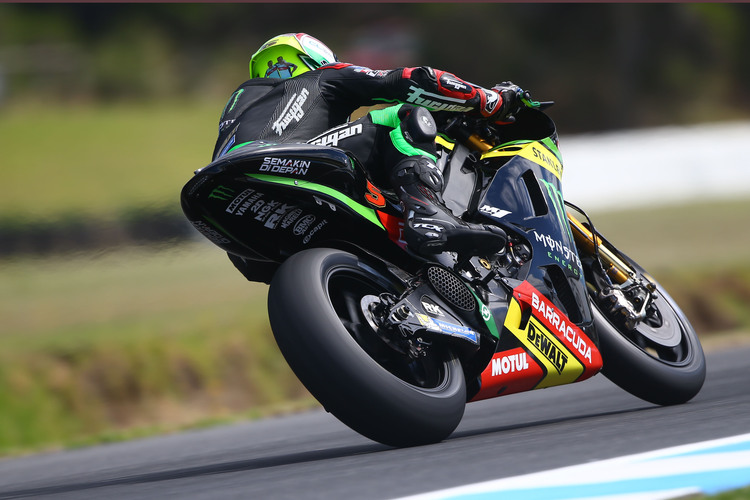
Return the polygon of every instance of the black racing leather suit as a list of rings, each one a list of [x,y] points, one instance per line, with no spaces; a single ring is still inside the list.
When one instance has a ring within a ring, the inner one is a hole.
[[[498,244],[497,237],[480,226],[470,225],[454,216],[442,203],[443,178],[433,161],[427,158],[434,153],[435,126],[431,115],[418,107],[434,111],[470,112],[489,116],[501,102],[495,93],[468,83],[447,72],[424,67],[376,70],[344,63],[336,63],[287,79],[256,78],[246,81],[232,94],[222,113],[213,158],[218,158],[234,147],[255,140],[274,142],[317,142],[328,131],[347,122],[351,114],[360,107],[386,103],[405,103],[398,116],[403,119],[402,130],[408,116],[415,122],[418,116],[423,128],[425,120],[433,123],[420,131],[433,135],[411,134],[423,136],[412,145],[426,155],[405,156],[392,145],[384,147],[379,137],[388,137],[368,114],[356,122],[363,125],[361,135],[338,142],[335,146],[349,151],[358,158],[376,183],[393,188],[404,206],[406,216],[404,236],[409,249],[421,255],[432,255],[448,249],[444,245],[452,231],[459,231],[462,239],[471,238],[479,245],[486,243]],[[277,264],[253,262],[230,255],[231,261],[251,280],[269,283]]]
[[[304,142],[335,126],[345,123],[353,112],[360,107],[391,102],[400,102],[425,107],[432,111],[483,112],[489,114],[498,103],[486,90],[467,83],[449,73],[427,67],[376,70],[344,63],[338,63],[325,66],[290,79],[259,78],[246,81],[232,94],[221,116],[218,137],[213,155],[214,159],[235,145],[254,140],[265,140],[275,142]]]

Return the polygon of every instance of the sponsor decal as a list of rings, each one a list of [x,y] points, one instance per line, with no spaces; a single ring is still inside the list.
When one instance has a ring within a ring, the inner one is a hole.
[[[491,312],[489,308],[484,304],[481,304],[480,310],[482,319],[486,322],[490,320],[491,318]]]
[[[554,155],[532,145],[531,151],[535,159],[538,159],[537,163],[539,163],[544,166],[555,174],[559,179],[562,175],[562,166]]]
[[[442,73],[440,77],[440,86],[447,89],[451,88],[456,91],[462,94],[471,94],[473,89],[467,84],[463,81],[455,76],[449,73]]]
[[[256,214],[253,219],[256,221],[265,223],[267,218],[281,206],[281,202],[273,200],[264,202],[257,203],[251,207],[251,211]]]
[[[530,343],[535,346],[542,355],[550,361],[559,374],[561,375],[568,361],[568,357],[550,336],[548,336],[544,329],[539,327],[534,321],[530,321],[527,331],[527,338]]]
[[[354,125],[346,125],[342,128],[336,129],[324,135],[309,141],[310,144],[326,146],[337,146],[340,140],[357,135],[361,134],[363,130],[362,124],[358,124]]]
[[[441,309],[440,306],[435,303],[426,296],[421,298],[421,304],[425,312],[430,315],[436,317],[444,317],[445,315]]]
[[[220,233],[204,222],[196,220],[190,220],[190,223],[203,235],[213,243],[218,245],[231,243],[231,241],[225,237]]]
[[[239,89],[232,94],[229,99],[222,114],[222,117],[228,112],[232,111],[236,105],[240,97],[245,91],[245,89]]]
[[[231,120],[224,120],[220,122],[219,127],[219,133],[221,133],[226,129],[230,127],[237,120],[233,119],[229,119]]]
[[[513,318],[510,322],[506,319],[506,325],[534,356],[541,351],[549,355],[550,364],[548,368],[552,368],[552,359],[558,368],[563,362],[554,356],[551,347],[545,352],[542,338],[531,337],[531,333],[525,334],[527,329],[533,326],[550,334],[547,340],[553,343],[565,353],[570,354],[564,368],[563,382],[545,381],[546,385],[585,379],[596,373],[602,366],[601,354],[589,337],[548,299],[528,282],[524,282],[514,290],[509,313]],[[521,316],[521,307],[532,309],[527,327],[521,328],[515,326],[523,323]],[[547,364],[546,358],[543,364]]]
[[[236,210],[235,213],[236,216],[242,216],[249,210],[254,213],[265,203],[262,199],[263,196],[262,193],[256,192],[248,198],[242,202]]]
[[[361,73],[371,77],[382,77],[387,75],[391,70],[374,70],[367,67],[359,66],[351,66],[351,68],[354,72]]]
[[[279,118],[272,124],[272,128],[280,137],[292,121],[299,122],[304,116],[304,111],[302,107],[309,95],[309,91],[307,89],[303,89],[298,93],[294,93],[283,110]]]
[[[575,249],[571,249],[558,240],[549,235],[542,234],[535,231],[535,237],[537,242],[541,242],[545,248],[549,248],[548,257],[554,260],[563,267],[568,269],[573,272],[575,276],[579,276],[582,268],[581,262]]]
[[[479,208],[480,212],[494,218],[501,218],[511,213],[510,211],[504,210],[486,204]]]
[[[280,41],[281,40],[277,37],[268,41],[257,50],[260,51],[274,45]]]
[[[296,208],[285,215],[281,221],[280,225],[282,229],[286,229],[297,220],[302,213],[302,209]]]
[[[534,355],[523,348],[519,347],[495,353],[490,361],[481,374],[481,389],[470,401],[476,401],[499,396],[527,391],[537,388],[538,384],[544,380],[545,374],[543,369]]]
[[[529,283],[525,281],[513,290],[513,298],[510,302],[504,326],[521,344],[530,357],[529,364],[538,366],[543,373],[533,387],[540,388],[569,383],[589,378],[602,367],[601,355],[585,334],[535,288]]]
[[[558,157],[548,150],[538,142],[534,142],[523,148],[518,154],[522,157],[531,161],[541,166],[552,173],[556,177],[561,180],[563,171],[563,166]]]
[[[562,313],[557,311],[554,306],[535,292],[531,293],[531,302],[532,306],[559,334],[563,338],[585,359],[592,364],[592,347],[584,337],[578,328],[568,322]]]
[[[256,190],[248,188],[246,189],[232,200],[232,201],[227,207],[225,211],[229,213],[234,213],[238,206],[243,202],[251,195],[256,192],[254,191]]]
[[[264,172],[270,172],[291,175],[306,175],[311,164],[312,161],[304,160],[270,157],[264,157],[263,162],[259,168],[259,171]]]
[[[479,334],[471,328],[446,322],[438,319],[433,319],[442,333],[467,339],[476,344],[479,344]]]
[[[485,115],[491,115],[494,111],[499,101],[499,94],[494,91],[485,91],[484,93],[486,100],[484,108]]]
[[[308,244],[312,237],[328,223],[329,222],[325,219],[321,220],[316,226],[312,228],[308,234],[303,238],[303,244]]]
[[[406,101],[417,105],[425,107],[434,111],[448,111],[461,112],[470,111],[474,108],[465,105],[467,100],[461,99],[453,98],[429,92],[412,85],[409,88],[410,91],[407,96]]]
[[[283,204],[280,206],[270,214],[264,224],[264,227],[271,229],[276,229],[277,226],[282,218],[287,212],[296,207],[293,205]],[[258,219],[258,217],[255,218]]]
[[[297,36],[297,38],[304,49],[316,53],[322,57],[327,64],[335,61],[335,56],[331,50],[320,41],[309,35],[305,34],[301,36]]]
[[[221,121],[223,119],[227,112],[231,112],[236,105],[240,97],[244,93],[245,89],[239,89],[232,94],[229,99],[221,115]],[[220,124],[220,130],[224,128],[224,124],[234,122],[234,120],[229,120],[227,121],[223,121]]]
[[[379,208],[385,207],[386,203],[385,198],[380,190],[368,181],[367,182],[367,189],[368,191],[365,195],[365,199],[371,204]]]
[[[234,190],[230,188],[221,185],[214,188],[207,198],[212,199],[218,199],[223,201],[227,201],[231,199],[234,195]]]
[[[445,229],[441,226],[436,224],[424,223],[414,223],[413,226],[414,228],[425,229],[432,231],[441,232]]]
[[[566,228],[568,235],[571,240],[573,239],[572,231],[570,228],[570,224],[567,218],[567,214],[565,208],[565,201],[562,192],[554,185],[542,179],[540,180],[547,190],[548,195],[552,202],[559,222],[563,228]]]
[[[299,236],[306,232],[315,221],[316,217],[310,213],[298,221],[295,225],[293,229],[293,233],[298,236]]]
[[[507,355],[501,357],[493,358],[491,364],[491,376],[499,376],[523,371],[529,368],[528,358],[526,352],[519,352],[519,353]]]
[[[416,314],[416,316],[422,325],[430,331],[441,333],[451,336],[463,338],[468,340],[476,344],[479,344],[479,334],[470,328],[461,325],[457,325],[421,314]]]

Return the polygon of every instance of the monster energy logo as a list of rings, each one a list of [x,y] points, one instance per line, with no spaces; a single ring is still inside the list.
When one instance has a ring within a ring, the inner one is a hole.
[[[233,189],[220,185],[214,188],[207,198],[211,199],[212,198],[221,200],[226,201],[230,200],[233,196],[235,191]]]
[[[232,111],[236,105],[241,95],[246,90],[240,89],[232,94],[223,111],[221,117],[223,118],[226,113]]]
[[[548,195],[552,202],[559,222],[562,227],[566,228],[569,238],[573,239],[572,233],[565,209],[565,204],[563,196],[560,190],[555,185],[544,180],[540,179],[541,182],[546,186]]]

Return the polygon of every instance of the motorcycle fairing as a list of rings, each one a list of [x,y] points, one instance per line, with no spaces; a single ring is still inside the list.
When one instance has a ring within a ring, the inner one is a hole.
[[[496,171],[481,195],[477,207],[477,215],[479,219],[489,220],[522,237],[532,249],[532,259],[524,265],[521,273],[513,278],[529,281],[580,327],[587,328],[592,322],[583,270],[566,214],[561,183],[562,166],[552,140],[544,140],[512,145],[503,149],[488,152],[482,157],[487,167],[494,167]]]
[[[252,259],[280,262],[293,253],[346,235],[352,244],[370,244],[387,255],[402,251],[382,235],[387,232],[383,221],[388,215],[395,216],[401,212],[383,193],[370,183],[360,166],[343,151],[334,148],[304,144],[276,144],[257,141],[237,148],[198,171],[182,190],[181,203],[187,218],[204,236],[229,253]]]
[[[596,374],[602,368],[602,357],[594,342],[537,289],[526,280],[514,288],[503,329],[511,334],[502,337],[498,350],[481,375],[481,390],[470,400],[474,401],[534,389],[566,384],[584,380]]]

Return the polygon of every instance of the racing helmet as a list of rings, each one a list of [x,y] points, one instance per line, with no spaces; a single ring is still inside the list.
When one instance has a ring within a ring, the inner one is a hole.
[[[262,45],[253,55],[250,60],[249,69],[251,78],[290,78],[338,60],[333,52],[324,44],[315,38],[305,33],[288,33],[273,37]]]

